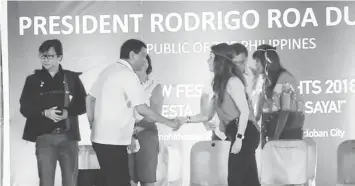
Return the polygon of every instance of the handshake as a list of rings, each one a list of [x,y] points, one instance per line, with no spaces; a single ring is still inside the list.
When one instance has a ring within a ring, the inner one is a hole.
[[[182,125],[186,123],[195,123],[193,122],[192,122],[190,117],[186,116],[188,117],[177,117],[173,119],[169,119],[169,123],[167,123],[167,127],[168,126],[174,129],[172,130],[175,131],[179,130]],[[207,131],[215,130],[216,128],[216,124],[214,122],[208,121],[207,122],[203,122],[203,124]]]
[[[185,117],[177,117],[175,118],[167,120],[169,121],[169,122],[165,124],[174,130],[172,131],[176,131],[179,130],[182,125],[186,123],[187,123],[187,118]]]

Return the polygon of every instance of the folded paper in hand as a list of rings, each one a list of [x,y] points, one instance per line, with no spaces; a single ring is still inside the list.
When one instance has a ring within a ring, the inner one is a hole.
[[[128,154],[135,153],[139,151],[140,149],[139,140],[137,139],[135,139],[134,144],[135,144],[134,147],[136,147],[132,149],[132,145],[129,145],[127,148],[127,150]]]
[[[225,140],[227,137],[224,132],[220,131],[218,128],[214,130],[215,134],[222,140]]]

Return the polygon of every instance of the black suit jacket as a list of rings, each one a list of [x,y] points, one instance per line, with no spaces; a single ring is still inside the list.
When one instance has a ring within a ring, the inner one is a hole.
[[[42,81],[41,77],[41,73],[43,73],[43,69],[41,70],[36,70],[35,73],[27,77],[21,96],[20,101],[20,111],[22,115],[26,118],[26,121],[23,135],[23,139],[27,141],[35,142],[38,136],[45,134],[44,130],[46,122],[43,122],[45,116],[42,115],[42,111],[48,108],[44,105],[40,103],[40,89]],[[70,71],[61,69],[66,75],[68,80],[69,91],[72,96],[72,98],[67,108],[70,125],[71,126],[68,132],[69,139],[75,141],[80,141],[80,135],[78,123],[78,116],[82,114],[86,113],[86,109],[85,102],[86,92],[84,87],[79,77],[80,73]]]

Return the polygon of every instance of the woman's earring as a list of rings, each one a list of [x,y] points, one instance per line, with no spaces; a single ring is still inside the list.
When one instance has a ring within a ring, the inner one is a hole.
[[[264,69],[266,77],[268,76],[267,65],[266,63]]]
[[[267,50],[265,53],[265,59],[267,63],[271,64],[272,63],[270,59],[267,54]]]

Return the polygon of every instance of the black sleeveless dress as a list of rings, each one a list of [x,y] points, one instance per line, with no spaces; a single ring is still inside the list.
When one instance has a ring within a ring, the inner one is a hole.
[[[258,147],[260,142],[260,132],[256,127],[252,119],[249,115],[249,119],[244,136],[245,136],[242,142],[242,147],[239,153],[235,154],[229,152],[228,167],[228,186],[260,186],[258,175],[258,171],[257,166],[255,155],[255,151]],[[227,140],[231,141],[231,148],[234,143],[236,139],[236,135],[238,131],[239,119],[240,113],[231,96],[226,92],[224,96],[224,100],[222,104],[216,107],[216,111],[218,116],[220,120],[220,130],[226,134]]]
[[[292,82],[292,77],[286,72],[282,72],[279,77],[278,82],[273,90],[272,94],[273,95],[269,97],[265,96],[265,100],[262,106],[262,148],[266,144],[269,139],[274,137],[280,116],[282,112],[287,112],[288,115],[285,126],[280,135],[279,139],[303,139],[303,126],[305,121],[305,117],[303,109],[303,102],[297,91],[297,88],[294,82]],[[289,99],[289,105],[287,109],[283,108],[281,101],[281,99]]]

